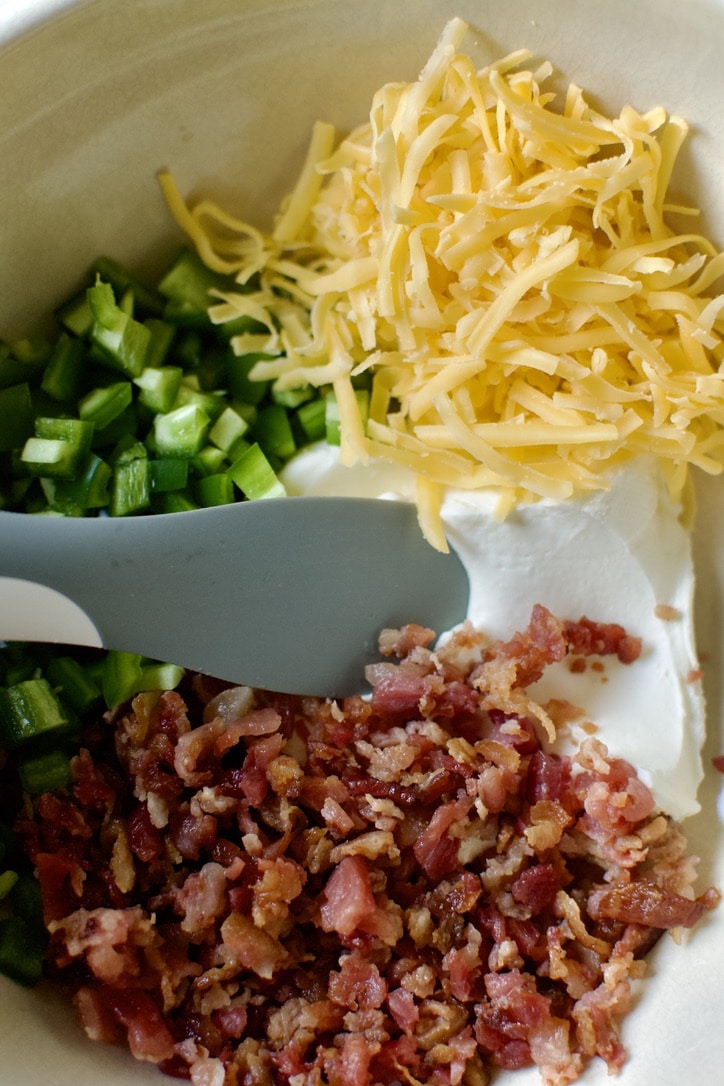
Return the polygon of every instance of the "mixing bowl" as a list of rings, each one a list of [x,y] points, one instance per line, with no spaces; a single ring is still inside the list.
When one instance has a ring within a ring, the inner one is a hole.
[[[572,81],[586,88],[594,101],[615,111],[628,101],[643,111],[657,104],[688,119],[692,132],[674,178],[674,190],[705,209],[704,228],[724,245],[724,121],[722,117],[724,4],[713,0],[506,0],[191,0],[9,0],[0,9],[0,336],[11,338],[41,328],[49,311],[79,285],[93,258],[109,254],[144,274],[158,273],[181,240],[164,204],[154,173],[169,166],[183,194],[206,194],[241,216],[265,226],[296,175],[314,119],[330,120],[342,131],[365,118],[372,92],[385,81],[415,78],[448,18],[459,14],[472,26],[466,45],[481,64],[522,46],[553,62],[562,84]],[[644,993],[623,1031],[630,1058],[620,1077],[621,1086],[676,1086],[683,1081],[712,1086],[720,1080],[724,1046],[720,1008],[724,944],[724,912],[709,918],[682,949],[666,937],[656,949]],[[52,990],[25,991],[0,978],[0,1086],[96,1086],[139,1086],[161,1081],[155,1068],[136,1064],[125,1052],[88,1042],[62,999]],[[700,586],[697,620],[710,713],[706,760],[724,750],[721,693],[724,563],[724,482],[698,479],[700,513],[695,540]],[[701,793],[702,813],[686,823],[691,846],[701,857],[701,879],[724,886],[724,839],[717,807],[718,779],[710,768]],[[535,1072],[500,1074],[499,1082],[534,1083]],[[604,1082],[603,1065],[588,1070],[585,1083]]]

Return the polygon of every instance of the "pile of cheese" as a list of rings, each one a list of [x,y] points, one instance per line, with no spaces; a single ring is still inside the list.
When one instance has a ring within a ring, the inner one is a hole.
[[[612,119],[591,108],[579,87],[570,86],[559,109],[554,108],[550,64],[528,71],[529,54],[521,50],[479,71],[460,49],[467,25],[454,18],[416,81],[385,85],[374,96],[368,121],[338,143],[331,125],[317,124],[301,176],[268,236],[205,200],[189,209],[167,171],[160,178],[171,209],[209,267],[234,274],[243,289],[218,296],[210,314],[219,323],[245,315],[255,318],[262,331],[233,340],[237,353],[260,351],[269,356],[253,372],[287,390],[307,383],[333,386],[339,405],[344,463],[381,458],[415,473],[422,526],[434,545],[446,549],[440,506],[446,488],[495,488],[498,519],[521,500],[574,498],[607,486],[609,468],[638,453],[653,455],[662,463],[672,497],[680,497],[691,463],[711,473],[722,470],[724,406],[724,298],[710,292],[724,268],[724,256],[698,234],[675,234],[666,223],[667,189],[687,125],[658,108],[642,115],[628,106]],[[365,419],[354,384],[368,370],[372,380]]]

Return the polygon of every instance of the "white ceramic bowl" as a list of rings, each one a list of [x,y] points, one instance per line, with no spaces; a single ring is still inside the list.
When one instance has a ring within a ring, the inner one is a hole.
[[[414,78],[447,19],[457,13],[472,24],[468,46],[481,63],[523,45],[553,62],[564,82],[575,81],[607,108],[663,106],[688,118],[693,130],[674,187],[706,209],[704,226],[724,245],[724,1],[709,0],[330,0],[2,0],[0,16],[0,337],[23,335],[78,284],[92,258],[104,252],[147,272],[158,271],[180,240],[169,219],[154,177],[159,166],[170,166],[183,192],[204,192],[264,226],[299,166],[312,122],[321,117],[344,128],[365,118],[371,94],[383,81]],[[619,1080],[622,1086],[716,1086],[724,1063],[721,997],[724,968],[724,907],[698,930],[685,948],[665,937],[653,955],[649,980],[623,1034],[631,1057]],[[162,1082],[154,1068],[135,1064],[125,1053],[87,1042],[73,1016],[52,991],[28,992],[0,979],[0,1086],[135,1086]],[[721,689],[724,563],[724,481],[703,480],[699,486],[701,511],[696,540],[700,585],[698,628],[711,716],[706,758],[724,750]],[[724,852],[717,803],[720,782],[711,770],[702,791],[703,813],[687,823],[690,840],[702,858],[701,879],[724,885]],[[532,1070],[496,1079],[526,1086],[539,1080]],[[604,1083],[604,1066],[592,1066],[583,1082]]]

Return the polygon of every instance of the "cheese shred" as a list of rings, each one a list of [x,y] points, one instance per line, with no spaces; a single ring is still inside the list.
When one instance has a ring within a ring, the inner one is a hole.
[[[438,510],[446,487],[496,487],[501,493],[500,510],[543,497],[564,500],[607,485],[611,466],[642,452],[660,459],[673,497],[680,498],[690,465],[720,474],[724,460],[724,298],[706,293],[724,272],[724,258],[704,236],[675,233],[666,222],[667,190],[688,126],[657,107],[642,115],[628,105],[615,117],[605,116],[588,103],[580,87],[569,86],[560,110],[547,86],[551,65],[528,71],[529,52],[520,50],[480,70],[459,50],[468,27],[453,18],[416,82],[384,85],[373,97],[368,121],[339,141],[330,125],[317,123],[301,174],[269,236],[205,201],[188,207],[167,170],[159,177],[170,209],[209,267],[235,275],[239,288],[215,299],[209,314],[218,323],[253,314],[257,329],[232,340],[236,353],[262,352],[267,357],[251,375],[274,380],[278,389],[330,385],[339,400],[343,460],[348,463],[380,456],[416,472],[421,525],[433,545],[446,549]],[[365,380],[370,392],[368,417],[363,420],[355,390]]]

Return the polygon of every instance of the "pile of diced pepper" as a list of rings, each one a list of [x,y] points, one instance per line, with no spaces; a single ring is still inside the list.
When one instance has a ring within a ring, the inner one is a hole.
[[[208,270],[193,250],[183,249],[156,288],[149,288],[108,258],[100,258],[91,268],[88,285],[55,310],[60,333],[53,344],[43,338],[0,345],[0,502],[3,508],[77,516],[106,512],[114,516],[154,512],[167,513],[284,493],[276,472],[302,446],[321,439],[339,443],[338,416],[333,392],[309,386],[282,393],[272,389],[269,382],[250,380],[249,374],[261,354],[235,355],[230,342],[238,333],[255,329],[249,317],[214,326],[209,318],[210,290],[239,289],[231,279]]]
[[[208,270],[192,249],[183,248],[155,288],[150,287],[110,258],[95,260],[81,289],[55,310],[56,335],[0,344],[0,509],[39,515],[85,516],[169,513],[285,494],[278,471],[300,448],[319,440],[339,444],[339,414],[332,389],[307,387],[283,393],[249,376],[260,354],[236,355],[232,337],[256,328],[248,317],[217,326],[209,320],[210,291],[240,289],[231,279]],[[175,688],[183,676],[182,668],[123,652],[104,653],[14,644],[0,650],[0,775],[17,783],[17,796],[5,787],[0,803],[0,971],[29,985],[40,977],[44,936],[37,883],[23,865],[11,827],[23,794],[34,796],[70,783],[69,759],[77,748],[82,717],[126,701],[142,690]]]

